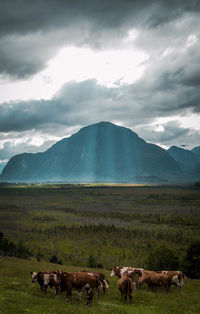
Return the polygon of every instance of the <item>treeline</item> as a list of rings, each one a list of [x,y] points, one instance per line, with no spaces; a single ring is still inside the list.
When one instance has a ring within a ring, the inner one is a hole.
[[[178,229],[164,228],[148,229],[144,227],[137,227],[133,228],[125,227],[118,227],[113,224],[108,225],[102,224],[86,224],[82,225],[74,225],[70,226],[62,225],[54,226],[47,229],[40,229],[43,233],[55,234],[64,233],[68,238],[73,239],[86,237],[95,238],[95,237],[111,239],[116,244],[118,240],[120,245],[122,240],[131,241],[135,239],[148,239],[148,241],[162,240],[173,243],[184,244],[191,240],[192,236],[192,232],[187,231]]]
[[[153,270],[174,270],[181,269],[188,277],[196,279],[200,279],[200,240],[192,241],[187,248],[182,258],[180,258],[174,250],[169,247],[165,245],[161,245],[151,250],[146,260],[146,265],[148,269]]]
[[[6,238],[2,232],[0,232],[0,255],[7,256],[14,256],[19,258],[23,258],[26,259],[33,255],[32,254],[29,250],[24,244],[22,240],[21,240],[16,244],[13,243],[13,242]]]
[[[110,211],[112,212],[84,211],[78,211],[72,210],[71,212],[80,216],[87,217],[105,218],[106,220],[107,218],[114,219],[120,219],[124,221],[137,220],[138,220],[142,223],[160,224],[164,224],[192,226],[200,226],[200,215],[194,215],[192,216],[188,214],[165,214],[165,215],[158,213],[138,213],[116,212]],[[66,211],[70,213],[70,210]]]

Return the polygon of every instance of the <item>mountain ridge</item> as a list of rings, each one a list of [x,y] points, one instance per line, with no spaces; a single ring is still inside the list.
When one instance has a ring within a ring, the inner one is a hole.
[[[154,144],[148,143],[134,132],[128,128],[116,125],[110,122],[104,121],[81,128],[78,132],[68,137],[62,139],[53,145],[43,153],[24,153],[12,157],[4,168],[0,177],[1,181],[59,181],[82,182],[117,182],[152,181],[176,181],[178,178],[183,180],[180,164],[164,149]]]

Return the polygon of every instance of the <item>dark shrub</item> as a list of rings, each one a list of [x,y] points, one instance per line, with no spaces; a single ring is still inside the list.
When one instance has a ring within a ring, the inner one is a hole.
[[[179,266],[179,259],[175,252],[170,248],[164,245],[161,245],[152,250],[148,256],[146,261],[147,269],[152,270],[177,270]]]
[[[184,257],[183,264],[183,269],[186,274],[190,277],[192,278],[196,278],[200,279],[200,241],[198,240],[194,241],[189,245],[189,246],[186,252],[185,259]]]

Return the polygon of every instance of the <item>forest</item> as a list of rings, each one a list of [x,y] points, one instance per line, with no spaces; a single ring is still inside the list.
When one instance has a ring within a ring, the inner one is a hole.
[[[53,184],[49,185],[32,184],[26,185],[17,185],[1,184],[0,189],[0,229],[1,233],[0,248],[1,255],[28,258],[32,260],[58,263],[68,265],[109,269],[114,265],[127,265],[146,268],[151,263],[149,259],[153,251],[164,248],[172,253],[175,258],[180,269],[187,271],[188,263],[187,259],[188,251],[195,242],[197,247],[200,240],[200,189],[198,185],[190,186],[142,186],[110,185]]]

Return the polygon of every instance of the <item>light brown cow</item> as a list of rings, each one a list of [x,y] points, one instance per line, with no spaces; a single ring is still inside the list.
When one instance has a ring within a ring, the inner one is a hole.
[[[117,285],[118,290],[120,291],[123,302],[125,302],[127,299],[128,296],[131,304],[132,302],[132,296],[133,286],[132,281],[130,277],[126,275],[123,276],[118,280]]]
[[[139,282],[140,286],[141,286],[146,283],[149,289],[150,287],[152,290],[157,287],[163,287],[166,291],[168,294],[168,291],[171,285],[171,278],[167,275],[163,274],[159,274],[155,272],[147,272],[149,273],[145,273],[139,278]]]

